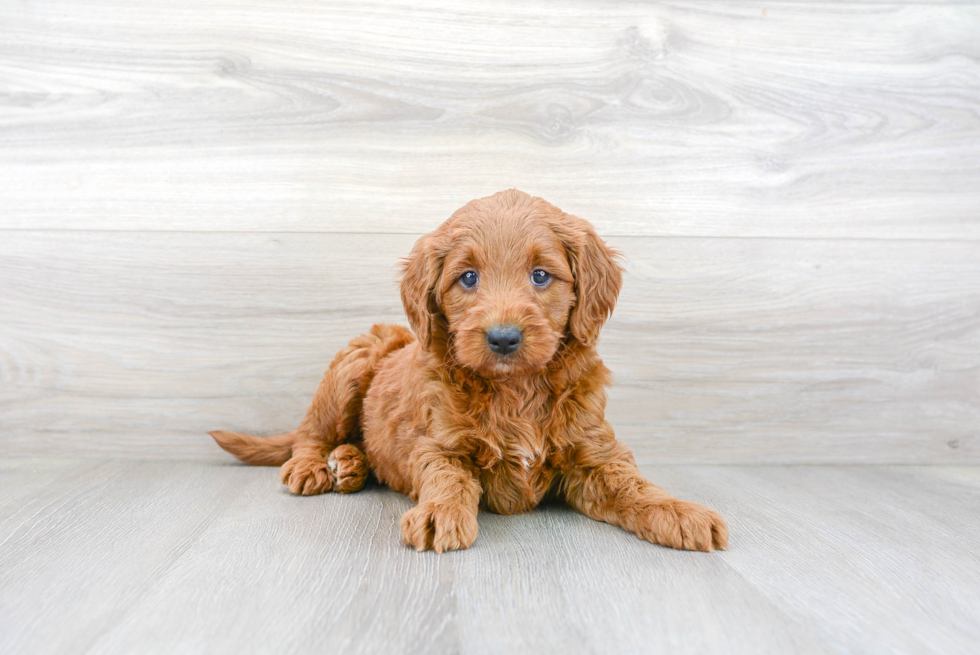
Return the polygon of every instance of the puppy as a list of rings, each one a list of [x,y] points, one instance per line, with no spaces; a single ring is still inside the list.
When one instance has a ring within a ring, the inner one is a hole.
[[[615,306],[623,275],[615,254],[586,221],[565,213],[545,201],[514,189],[467,203],[436,230],[418,240],[405,263],[400,295],[413,332],[397,325],[376,325],[339,352],[326,372],[302,424],[293,432],[266,438],[220,431],[210,433],[222,448],[249,464],[281,465],[281,481],[296,495],[358,491],[369,474],[418,503],[401,520],[402,541],[418,550],[444,551],[468,548],[478,536],[478,507],[506,515],[531,510],[550,492],[593,519],[619,526],[650,542],[680,549],[710,551],[727,546],[728,528],[716,511],[671,496],[641,476],[629,449],[617,440],[604,412],[611,375],[594,350],[600,330]]]

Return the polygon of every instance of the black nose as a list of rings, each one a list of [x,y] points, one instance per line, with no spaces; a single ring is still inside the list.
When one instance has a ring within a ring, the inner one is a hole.
[[[518,348],[522,341],[522,332],[517,326],[496,326],[489,329],[486,334],[486,339],[490,349],[496,353],[504,355],[514,352]]]

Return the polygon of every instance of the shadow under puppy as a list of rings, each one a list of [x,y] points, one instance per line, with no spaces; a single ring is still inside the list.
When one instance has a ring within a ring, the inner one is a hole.
[[[221,431],[210,433],[221,447],[249,464],[281,465],[281,480],[294,494],[359,491],[369,474],[418,503],[400,520],[403,542],[420,550],[442,551],[467,548],[476,540],[478,507],[506,515],[533,509],[549,491],[589,517],[631,530],[644,540],[675,548],[709,551],[727,546],[728,528],[716,511],[673,497],[642,477],[628,448],[617,440],[604,412],[610,375],[593,346],[618,297],[623,275],[615,255],[586,221],[565,213],[542,199],[511,189],[467,204],[431,233],[419,239],[405,263],[400,293],[413,333],[398,325],[376,325],[338,353],[326,373],[298,430],[266,438]]]

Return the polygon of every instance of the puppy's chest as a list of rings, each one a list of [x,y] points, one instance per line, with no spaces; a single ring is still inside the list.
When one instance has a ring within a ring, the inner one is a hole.
[[[480,468],[480,480],[483,491],[482,504],[491,511],[503,514],[512,514],[530,510],[540,502],[551,486],[556,470],[552,462],[552,447],[541,420],[531,417],[511,422],[499,422],[486,432],[475,456],[475,462]]]

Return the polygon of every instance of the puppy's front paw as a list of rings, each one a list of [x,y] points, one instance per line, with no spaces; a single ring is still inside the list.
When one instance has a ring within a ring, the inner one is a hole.
[[[672,499],[663,503],[655,505],[644,510],[638,516],[636,533],[641,538],[654,543],[678,549],[705,551],[709,552],[715,549],[726,549],[728,541],[728,528],[726,522],[717,512],[692,502],[676,499]]]
[[[404,544],[414,547],[418,551],[433,549],[437,553],[468,548],[476,539],[478,530],[477,518],[475,512],[458,505],[423,502],[405,513],[401,521],[401,529]]]
[[[330,490],[332,486],[332,480],[327,461],[321,457],[299,456],[292,458],[282,465],[280,475],[282,483],[286,485],[293,494],[302,495],[316,495]]]

